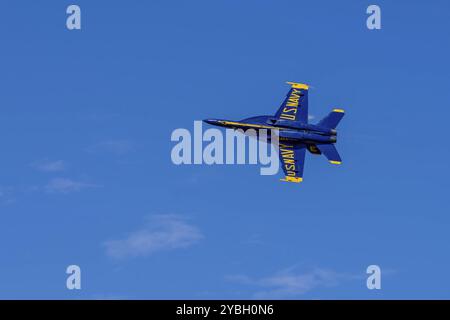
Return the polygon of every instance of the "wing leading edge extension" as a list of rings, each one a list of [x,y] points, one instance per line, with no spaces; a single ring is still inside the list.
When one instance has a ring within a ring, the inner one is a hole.
[[[284,101],[274,116],[278,119],[297,121],[304,123],[308,123],[308,94],[309,86],[305,84],[296,83],[292,82],[286,82],[291,85],[291,87]]]
[[[303,179],[303,174],[305,158],[306,148],[305,144],[298,144],[283,142],[282,144],[280,141],[279,148],[279,156],[283,170],[285,175],[285,179],[279,179],[282,181],[300,183]]]

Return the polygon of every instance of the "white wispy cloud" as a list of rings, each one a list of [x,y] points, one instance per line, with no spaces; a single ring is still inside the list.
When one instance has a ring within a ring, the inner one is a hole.
[[[10,204],[14,202],[15,202],[15,198],[13,196],[13,188],[9,186],[0,186],[0,204]]]
[[[108,140],[100,142],[92,146],[87,149],[88,152],[106,152],[113,153],[119,155],[127,154],[128,153],[134,151],[136,146],[134,142],[130,140],[122,139],[119,139],[115,140]]]
[[[146,256],[162,250],[168,250],[188,247],[194,245],[204,237],[199,229],[195,226],[186,222],[183,218],[177,215],[156,215],[150,217],[142,228],[132,232],[122,239],[116,240],[110,240],[103,243],[103,245],[106,249],[106,254],[113,258],[120,258]]]
[[[48,184],[44,187],[45,191],[49,193],[67,193],[76,192],[86,188],[98,187],[98,185],[91,184],[83,182],[77,181],[67,178],[55,178],[50,180]]]
[[[66,167],[66,163],[62,160],[58,160],[52,161],[46,159],[44,160],[40,160],[32,163],[31,166],[35,168],[40,171],[47,172],[57,172],[64,171]]]
[[[361,276],[338,273],[329,269],[315,268],[306,272],[299,272],[296,267],[292,267],[280,271],[270,276],[255,279],[244,275],[234,275],[226,277],[228,280],[257,288],[253,298],[262,299],[274,299],[291,298],[300,296],[314,289],[321,287],[331,287],[339,285],[342,281],[354,279],[361,279]]]

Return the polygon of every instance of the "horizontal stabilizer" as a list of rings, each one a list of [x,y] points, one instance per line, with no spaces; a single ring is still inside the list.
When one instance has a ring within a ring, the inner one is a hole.
[[[327,158],[331,164],[341,164],[342,161],[338,152],[334,144],[318,144],[317,147]]]
[[[318,124],[320,126],[332,129],[335,129],[343,117],[344,115],[344,110],[342,109],[333,109],[333,111],[329,113],[326,117],[321,120]]]

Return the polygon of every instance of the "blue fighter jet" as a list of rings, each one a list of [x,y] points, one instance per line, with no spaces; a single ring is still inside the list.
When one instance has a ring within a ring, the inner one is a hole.
[[[291,82],[287,82],[291,87],[284,101],[274,116],[258,116],[245,119],[241,121],[234,121],[214,119],[208,119],[203,121],[209,124],[222,127],[245,130],[250,129],[266,129],[269,136],[272,130],[277,130],[279,139],[279,155],[285,176],[281,181],[300,183],[303,179],[304,163],[306,150],[315,155],[323,154],[328,159],[331,164],[337,165],[341,164],[341,159],[334,145],[337,140],[337,134],[336,127],[344,115],[344,109],[334,109],[324,118],[318,124],[308,124],[308,94],[309,86],[305,84]]]

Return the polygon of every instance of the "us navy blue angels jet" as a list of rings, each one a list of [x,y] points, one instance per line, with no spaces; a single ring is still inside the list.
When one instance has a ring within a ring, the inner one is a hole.
[[[336,127],[344,115],[344,109],[334,109],[324,118],[316,124],[312,124],[308,123],[308,96],[309,86],[301,83],[287,82],[291,87],[284,101],[277,111],[274,116],[258,116],[245,119],[241,121],[234,121],[215,119],[203,120],[209,124],[222,127],[245,130],[250,129],[267,129],[270,136],[270,130],[278,130],[279,142],[279,155],[285,176],[281,181],[300,183],[303,179],[303,174],[306,150],[315,155],[323,154],[328,159],[331,164],[339,165],[342,161],[334,145],[337,140],[337,132]]]

